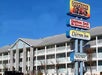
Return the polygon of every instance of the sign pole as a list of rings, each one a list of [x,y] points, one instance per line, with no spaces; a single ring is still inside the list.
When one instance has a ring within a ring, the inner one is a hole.
[[[75,75],[78,75],[78,71],[79,73],[78,69],[79,65],[78,66],[78,61],[75,61]],[[78,39],[75,39],[75,53],[78,53]],[[77,31],[77,28],[76,29]]]
[[[80,61],[80,75],[83,75],[83,61]],[[80,53],[83,53],[83,40],[80,40]]]
[[[74,30],[69,30],[66,34],[67,37],[70,38],[74,38],[75,40],[75,45],[74,56],[72,52],[70,56],[71,58],[72,56],[72,62],[74,59],[75,65],[75,70],[74,68],[75,72],[74,75],[83,75],[84,70],[83,69],[83,64],[85,63],[83,63],[86,59],[87,61],[87,57],[86,53],[83,52],[83,41],[86,40],[90,40],[91,38],[90,33],[82,31],[85,30],[91,29],[90,28],[90,23],[86,22],[87,21],[82,21],[82,19],[86,19],[85,20],[90,18],[90,5],[85,3],[74,0],[70,0],[70,12],[67,14],[74,17],[76,17],[76,19],[70,19],[70,24],[69,25],[73,28],[77,28]],[[81,20],[78,19],[82,18],[81,19]],[[79,42],[79,46],[78,44]],[[80,49],[79,47],[80,45]],[[80,67],[80,71],[79,69]]]

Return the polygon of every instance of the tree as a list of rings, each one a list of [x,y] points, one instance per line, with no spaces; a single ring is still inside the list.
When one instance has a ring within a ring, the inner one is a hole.
[[[90,65],[90,71],[91,75],[92,75],[92,70],[91,66],[93,65],[92,58],[92,54],[94,53],[94,49],[92,48],[86,48],[85,51],[87,54],[88,62],[86,63]]]

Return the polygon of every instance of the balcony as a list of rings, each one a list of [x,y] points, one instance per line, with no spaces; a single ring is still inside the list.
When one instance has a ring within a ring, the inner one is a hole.
[[[54,74],[55,73],[55,69],[48,69],[47,72],[49,74]]]
[[[99,40],[98,41],[98,47],[102,47],[102,39],[101,39]]]
[[[28,61],[27,60],[26,65],[30,66],[30,61]]]
[[[91,66],[92,70],[92,72],[96,71],[96,66]],[[87,67],[87,71],[89,72],[90,71],[90,67]]]
[[[47,65],[52,65],[50,64],[54,65],[56,62],[56,60],[54,59],[47,59]]]
[[[62,58],[57,58],[57,63],[61,64],[62,63],[66,63],[67,61],[66,57]]]
[[[97,56],[96,53],[93,53],[92,56],[92,60],[97,60]]]
[[[38,61],[34,61],[34,65],[36,66],[43,65],[45,64],[45,60],[36,60]]]
[[[96,47],[96,40],[92,40],[94,41],[90,41],[86,44],[89,44],[92,48]]]
[[[8,55],[6,55],[2,57],[4,58],[1,60],[8,60]]]
[[[68,51],[66,52],[71,52],[72,51],[70,47],[71,46],[67,46],[66,50]]]
[[[35,55],[39,56],[40,55],[45,55],[45,49],[41,49],[43,50],[39,50],[36,52],[35,50]]]
[[[47,49],[46,52],[48,54],[54,54],[55,52],[55,48],[49,48],[51,49]]]
[[[22,61],[21,63],[20,61],[20,67],[24,66],[23,65]]]
[[[68,68],[67,71],[68,71],[68,75],[74,75],[74,69],[70,68]]]
[[[98,53],[98,59],[101,59],[102,61],[102,53]]]
[[[23,58],[23,53],[20,53],[20,58]]]
[[[102,66],[98,66],[98,71],[101,71],[102,73]]]
[[[58,73],[67,73],[67,72],[66,68],[60,68],[62,69],[58,69]]]
[[[4,65],[0,64],[0,68],[3,68],[3,66]]]
[[[62,47],[57,47],[56,49],[56,53],[66,52],[66,48],[65,50],[66,47],[64,46]]]
[[[68,62],[66,63],[71,63],[70,58],[71,57],[67,57],[66,61]]]

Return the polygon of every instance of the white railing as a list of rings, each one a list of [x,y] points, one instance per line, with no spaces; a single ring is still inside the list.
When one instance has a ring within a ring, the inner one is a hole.
[[[65,52],[67,50],[65,48],[67,47],[63,46],[62,47],[58,47],[56,48],[56,52]]]
[[[37,55],[44,55],[45,53],[45,49],[41,49],[43,50],[38,50],[36,54]]]
[[[102,58],[102,53],[98,53],[98,58]]]
[[[21,61],[20,63],[20,67],[24,66],[23,65]]]
[[[58,73],[67,73],[67,72],[66,68],[61,68],[63,69],[58,69]]]
[[[66,59],[68,63],[72,62],[70,61],[70,57],[66,57],[68,58]]]
[[[38,65],[36,66],[43,65],[45,64],[45,60],[38,60],[36,61],[35,59],[34,64],[35,66]]]
[[[0,60],[2,60],[2,56],[0,56]]]
[[[99,38],[98,43],[102,43],[102,39],[100,39]]]
[[[49,48],[51,49],[46,49],[46,53],[48,54],[52,54],[55,53],[55,48]]]
[[[47,65],[52,64],[53,66],[56,62],[56,60],[54,59],[47,59]]]
[[[102,71],[102,66],[98,66],[98,71]]]
[[[93,72],[96,71],[96,66],[91,66],[91,68]],[[90,67],[87,67],[87,71],[90,71]]]
[[[8,55],[4,55],[6,56],[3,56],[3,60],[8,60]]]
[[[67,59],[65,57],[63,58],[57,58],[57,62],[60,63],[66,63]]]
[[[48,74],[55,73],[55,69],[48,69],[47,72]]]

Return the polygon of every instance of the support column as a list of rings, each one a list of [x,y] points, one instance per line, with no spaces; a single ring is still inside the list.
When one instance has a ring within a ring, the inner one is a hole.
[[[30,47],[30,75],[33,73],[33,49],[34,48]]]
[[[23,66],[22,68],[23,70],[24,75],[26,72],[26,48],[24,43],[23,50],[23,61],[22,59]]]
[[[15,70],[18,71],[19,71],[19,53],[18,44],[16,44],[16,66]]]
[[[56,55],[56,44],[55,47],[55,62],[56,60],[55,65],[55,73],[58,73],[57,70],[56,66],[57,62],[56,64],[57,60]]]
[[[13,55],[13,50],[10,50],[10,71],[14,70],[13,69],[13,65],[14,67],[13,62],[13,58],[14,60]]]
[[[66,75],[68,75],[67,63],[68,62],[67,51],[67,43],[65,43],[65,48],[66,46],[65,50],[66,48]]]
[[[75,75],[78,75],[78,71],[79,73],[78,68],[78,62],[75,61]],[[79,52],[78,51],[78,39],[75,39],[75,53]]]
[[[44,63],[45,69],[45,75],[47,75],[47,62],[46,51],[46,45],[45,48],[45,65]]]
[[[96,64],[96,70],[98,73],[98,42],[97,44],[98,40],[98,36],[96,36],[96,59],[97,57]]]
[[[10,64],[10,56],[9,58],[10,54],[10,51],[8,51],[8,70],[9,72]]]
[[[80,75],[83,75],[83,61],[81,61],[80,64]],[[83,53],[83,40],[80,40],[80,53]]]
[[[38,73],[37,68],[37,47],[36,49],[36,54],[35,52],[36,56],[36,75],[37,75],[37,71]]]

